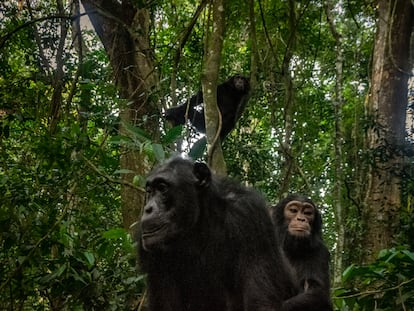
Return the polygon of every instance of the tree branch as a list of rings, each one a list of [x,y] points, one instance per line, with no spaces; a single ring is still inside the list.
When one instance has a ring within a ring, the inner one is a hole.
[[[11,37],[22,29],[36,23],[41,22],[46,20],[61,19],[68,19],[72,21],[81,17],[85,15],[87,15],[87,13],[83,13],[76,16],[63,15],[61,14],[51,15],[44,17],[43,17],[28,21],[17,27],[12,31],[0,37],[0,49],[4,47],[6,43],[6,41],[10,39]]]
[[[399,284],[395,286],[383,289],[383,288],[376,290],[370,290],[353,294],[342,296],[332,297],[332,299],[337,299],[335,300],[341,299],[356,298],[354,297],[366,296],[370,295],[381,294],[385,292],[396,290],[412,282],[414,282],[414,278],[412,278]]]
[[[173,105],[176,105],[177,101],[176,94],[177,85],[176,78],[177,74],[177,70],[181,55],[182,50],[189,38],[195,25],[195,24],[206,5],[209,0],[202,0],[195,12],[189,24],[184,31],[181,36],[173,61],[173,66],[170,85],[171,90],[171,94]]]

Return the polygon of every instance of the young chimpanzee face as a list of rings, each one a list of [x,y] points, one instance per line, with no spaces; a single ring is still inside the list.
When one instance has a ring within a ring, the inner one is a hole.
[[[312,224],[315,217],[315,207],[311,203],[300,201],[293,200],[287,203],[284,209],[284,215],[286,226],[287,224],[289,234],[299,237],[306,237],[311,235],[312,231]]]

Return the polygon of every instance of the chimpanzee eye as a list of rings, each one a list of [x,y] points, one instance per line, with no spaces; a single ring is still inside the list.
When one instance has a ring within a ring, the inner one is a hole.
[[[165,193],[169,190],[169,186],[168,184],[164,182],[159,182],[161,183],[157,184],[157,187],[156,187],[158,191],[162,192],[160,193]]]

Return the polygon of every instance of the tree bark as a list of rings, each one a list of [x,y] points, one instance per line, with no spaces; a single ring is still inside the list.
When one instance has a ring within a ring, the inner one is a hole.
[[[377,31],[373,59],[373,68],[371,82],[371,91],[367,109],[369,119],[373,121],[373,126],[368,130],[367,146],[372,158],[365,201],[364,218],[366,232],[363,242],[363,247],[366,252],[362,262],[370,262],[375,259],[380,250],[391,246],[398,231],[399,219],[399,213],[401,202],[401,179],[400,174],[403,161],[403,155],[400,151],[405,141],[405,119],[407,103],[408,80],[412,67],[409,56],[410,46],[410,39],[412,35],[414,17],[413,6],[410,1],[386,0],[378,0],[378,10]]]
[[[51,104],[51,109],[50,113],[49,122],[50,132],[52,135],[56,133],[57,128],[61,113],[63,99],[62,94],[64,90],[64,84],[63,80],[64,74],[64,65],[65,43],[67,35],[68,29],[68,25],[67,20],[61,18],[60,23],[60,37],[58,47],[56,53],[56,69],[54,70],[53,81],[53,90]],[[59,0],[57,3],[59,14],[65,15],[63,3]]]
[[[153,141],[159,138],[159,111],[156,105],[149,98],[151,92],[157,81],[151,53],[149,37],[149,9],[135,7],[131,2],[125,1],[120,2],[113,0],[81,0],[98,35],[102,42],[109,57],[121,98],[126,100],[127,104],[121,110],[120,114],[121,122],[120,129],[121,135],[127,135],[127,130],[123,124],[127,123],[139,127],[152,135]],[[130,225],[140,219],[141,212],[144,202],[144,194],[137,190],[126,185],[121,185],[122,214],[124,227],[128,229]],[[121,151],[120,165],[122,169],[126,169],[132,172],[122,176],[123,180],[131,183],[135,175],[144,175],[150,170],[150,163],[144,153],[124,147]]]
[[[202,76],[202,87],[205,110],[206,130],[207,146],[208,162],[210,166],[217,174],[226,175],[227,171],[221,146],[221,143],[219,135],[221,130],[221,116],[217,104],[217,83],[220,64],[223,41],[225,30],[225,12],[223,0],[216,0],[211,3],[210,7],[213,16],[211,25],[208,26],[208,32],[205,45],[205,53],[204,68]]]
[[[296,44],[297,31],[296,26],[297,21],[295,1],[289,0],[288,3],[289,7],[288,24],[290,32],[282,64],[282,81],[284,88],[285,96],[283,113],[284,121],[284,134],[283,141],[281,145],[281,150],[283,155],[282,176],[279,190],[279,197],[282,197],[289,193],[289,188],[295,165],[295,159],[293,154],[292,145],[295,123],[294,119],[295,105],[294,82],[291,73],[290,67]]]
[[[256,32],[257,33],[256,27],[255,2],[254,0],[249,0],[249,17],[250,25],[249,30],[251,45],[251,49],[250,80],[250,85],[252,91],[256,88],[258,76],[259,59],[259,55]]]
[[[343,268],[343,254],[344,248],[345,222],[342,191],[343,187],[343,156],[342,147],[343,143],[342,124],[342,111],[344,102],[343,91],[343,59],[342,36],[339,32],[335,24],[332,11],[333,5],[330,1],[326,1],[325,10],[329,26],[336,45],[336,73],[335,94],[333,103],[335,116],[335,134],[334,142],[335,146],[334,169],[334,193],[335,225],[337,236],[336,246],[333,258],[333,285],[338,287],[341,283],[341,280]]]

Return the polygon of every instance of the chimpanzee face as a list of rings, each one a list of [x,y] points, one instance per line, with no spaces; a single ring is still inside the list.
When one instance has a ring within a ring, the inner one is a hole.
[[[249,82],[247,78],[240,75],[236,75],[232,77],[233,81],[233,84],[235,89],[242,92],[247,93],[249,90]]]
[[[194,167],[188,167],[190,163],[182,161],[169,162],[155,170],[147,177],[146,190],[146,202],[141,219],[141,240],[142,246],[146,251],[159,250],[166,250],[176,241],[184,237],[195,225],[198,219],[200,212],[200,207],[197,194],[204,180],[200,178],[198,170],[194,169],[199,165],[194,165]]]
[[[167,240],[176,236],[180,232],[173,221],[176,210],[172,207],[173,203],[172,198],[170,198],[171,186],[167,179],[161,178],[153,180],[149,180],[146,185],[146,203],[141,220],[141,237],[143,248],[148,251],[153,248],[164,244]]]
[[[306,237],[311,235],[312,231],[312,224],[314,220],[315,216],[315,207],[311,203],[307,202],[293,200],[287,203],[284,209],[284,217],[286,225],[287,225],[289,234],[299,237]]]

